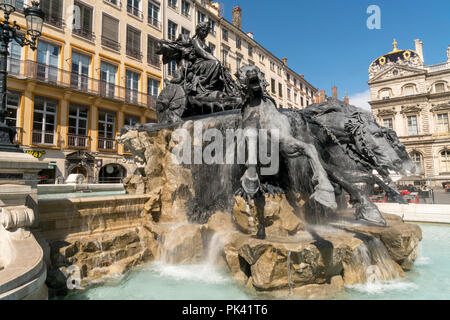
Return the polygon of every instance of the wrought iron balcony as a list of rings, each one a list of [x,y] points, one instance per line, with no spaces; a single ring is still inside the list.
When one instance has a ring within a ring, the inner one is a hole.
[[[116,51],[120,51],[121,45],[120,47],[120,43],[116,41],[103,36],[101,38],[101,44],[104,46]]]
[[[114,151],[116,148],[116,140],[111,138],[98,137],[98,148],[99,150],[103,150]]]
[[[55,132],[53,131],[50,132],[46,131],[33,130],[32,133],[32,144],[35,145],[55,145],[54,139],[55,137]]]
[[[73,28],[72,33],[76,35],[84,38],[90,41],[95,41],[95,36],[93,32],[89,30],[83,29],[74,29]]]
[[[133,48],[127,46],[126,50],[126,54],[129,56],[139,60],[143,59],[142,58],[142,54],[140,50],[137,50]]]
[[[131,5],[127,4],[127,11],[128,13],[137,17],[140,19],[144,18],[143,17],[143,15],[142,11],[138,10],[140,9]]]
[[[10,65],[14,65],[15,72],[9,73],[9,76],[21,79],[35,80],[42,83],[46,83],[58,87],[70,89],[92,95],[96,95],[110,99],[121,101],[143,107],[154,109],[155,104],[152,96],[146,93],[129,89],[110,83],[65,70],[28,60],[22,60],[10,59]]]
[[[63,29],[65,25],[64,19],[60,16],[58,15],[54,15],[46,13],[44,17],[44,22],[51,25],[61,29]]]
[[[84,148],[88,148],[89,140],[90,142],[90,137],[81,135],[69,134],[68,135],[68,145],[69,147]]]
[[[149,16],[148,19],[148,24],[149,24],[156,28],[160,30],[161,28],[161,22],[158,20]]]
[[[151,65],[160,68],[161,64],[161,61],[159,56],[155,55],[148,55],[147,58],[147,63]]]

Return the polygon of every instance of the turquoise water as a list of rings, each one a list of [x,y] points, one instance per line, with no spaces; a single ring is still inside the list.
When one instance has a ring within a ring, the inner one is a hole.
[[[89,289],[84,292],[70,295],[66,299],[174,299],[190,299],[194,300],[213,299],[251,299],[255,298],[252,294],[235,285],[229,276],[217,267],[206,265],[176,266],[152,263],[132,272],[125,276],[110,281],[106,284]],[[407,273],[405,278],[397,280],[346,287],[344,292],[334,298],[337,299],[450,299],[450,227],[435,225],[420,225],[423,232],[423,239],[419,248],[419,256],[412,271]]]
[[[119,191],[112,191],[90,192],[82,192],[64,193],[44,194],[38,195],[38,200],[51,199],[64,199],[77,198],[96,197],[113,196],[126,194],[126,190],[121,190]]]

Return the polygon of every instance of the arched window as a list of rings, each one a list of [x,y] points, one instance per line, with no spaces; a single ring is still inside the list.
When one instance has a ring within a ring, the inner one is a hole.
[[[387,88],[386,88],[379,90],[379,98],[383,100],[388,99],[392,96],[392,92],[391,89]]]
[[[435,84],[435,93],[440,93],[445,92],[445,83],[439,83]]]
[[[440,152],[440,172],[442,173],[446,173],[450,172],[450,150],[445,150]]]
[[[406,95],[411,95],[415,94],[415,85],[413,84],[408,84],[403,87],[403,94]]]
[[[417,152],[418,151],[414,151],[410,153],[410,157],[411,159],[415,164],[416,168],[416,172],[422,172],[423,170],[423,161],[421,153]]]

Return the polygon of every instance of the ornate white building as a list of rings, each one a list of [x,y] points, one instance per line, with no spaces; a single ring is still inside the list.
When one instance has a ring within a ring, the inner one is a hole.
[[[373,113],[381,125],[394,129],[422,173],[403,182],[417,184],[425,180],[434,185],[440,185],[444,181],[450,181],[450,129],[449,124],[450,102],[450,45],[447,49],[447,61],[439,64],[426,66],[424,62],[422,42],[415,39],[415,50],[401,50],[397,48],[397,43],[394,39],[394,50],[374,60],[369,67],[369,82],[371,97],[371,104]]]

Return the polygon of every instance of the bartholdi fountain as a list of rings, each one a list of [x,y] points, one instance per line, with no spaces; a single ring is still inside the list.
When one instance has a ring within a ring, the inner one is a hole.
[[[370,113],[334,99],[310,106],[304,110],[278,110],[266,90],[267,84],[256,66],[244,66],[237,71],[235,82],[219,60],[212,55],[204,41],[209,31],[208,24],[200,24],[193,39],[183,36],[172,42],[160,41],[159,50],[165,62],[176,60],[179,67],[175,77],[167,84],[157,100],[158,123],[123,128],[120,139],[133,153],[140,167],[135,176],[128,179],[126,186],[130,193],[139,188],[152,197],[146,204],[147,221],[146,226],[159,242],[159,254],[172,263],[193,263],[202,259],[213,235],[218,233],[223,247],[217,259],[228,267],[234,279],[257,290],[277,293],[287,291],[309,297],[338,290],[345,284],[361,283],[373,279],[387,280],[402,276],[404,270],[410,270],[416,258],[421,234],[419,226],[404,223],[399,216],[383,215],[369,199],[370,190],[376,183],[398,202],[402,200],[389,177],[389,170],[404,174],[414,170],[414,165],[393,131],[379,126]],[[345,209],[344,190],[349,194],[353,209]],[[245,159],[239,162],[239,150]]]
[[[200,23],[192,39],[182,34],[176,41],[160,41],[158,49],[165,63],[175,60],[178,66],[177,72],[158,97],[156,106],[159,123],[138,125],[124,128],[119,139],[132,153],[139,169],[124,181],[127,196],[81,201],[49,201],[40,203],[41,230],[50,243],[51,250],[48,287],[58,295],[65,289],[72,266],[77,266],[82,286],[106,276],[127,271],[135,265],[154,260],[162,260],[171,264],[194,264],[208,259],[228,269],[235,280],[244,286],[278,297],[294,296],[310,298],[326,297],[342,289],[344,285],[401,277],[414,264],[422,235],[419,226],[404,223],[400,217],[380,213],[378,209],[369,199],[370,190],[376,184],[385,189],[392,199],[403,201],[389,179],[389,170],[404,173],[414,170],[414,165],[394,132],[377,124],[371,114],[335,99],[312,105],[304,110],[278,110],[266,90],[267,84],[258,68],[248,65],[239,69],[235,82],[228,71],[210,51],[204,41],[209,31],[208,23]],[[349,195],[352,208],[348,210],[345,193]]]

